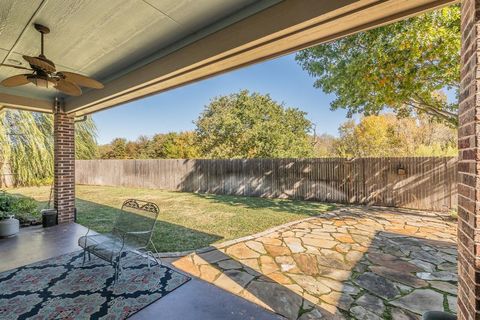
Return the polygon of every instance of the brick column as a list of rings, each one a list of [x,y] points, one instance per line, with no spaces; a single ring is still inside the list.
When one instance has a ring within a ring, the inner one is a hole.
[[[459,147],[458,180],[458,264],[459,283],[458,302],[458,316],[460,320],[480,319],[480,64],[478,48],[480,40],[480,0],[463,0],[462,5],[462,20],[461,24],[462,36],[461,65],[461,75],[458,140]]]
[[[74,126],[74,116],[65,113],[61,101],[57,101],[54,114],[54,206],[58,213],[58,223],[74,222],[75,195],[75,149]]]

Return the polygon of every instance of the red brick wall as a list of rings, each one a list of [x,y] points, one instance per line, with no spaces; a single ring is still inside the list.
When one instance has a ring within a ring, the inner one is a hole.
[[[58,223],[73,222],[74,218],[75,198],[75,152],[74,129],[74,117],[61,112],[54,113],[54,148],[55,152],[54,161],[54,206],[58,213]]]
[[[480,39],[480,0],[463,0],[462,5],[462,41],[461,64],[461,79],[458,140],[459,144],[459,158],[458,169],[459,173],[458,196],[458,234],[459,290],[458,301],[459,319],[480,319],[480,202],[480,87],[480,68],[478,56],[478,43]]]

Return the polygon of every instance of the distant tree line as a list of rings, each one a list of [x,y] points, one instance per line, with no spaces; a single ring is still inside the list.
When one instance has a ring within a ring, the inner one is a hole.
[[[163,134],[157,134],[150,138],[142,136],[135,141],[128,141],[123,138],[116,138],[109,144],[99,147],[99,158],[106,159],[136,159],[159,158],[258,158],[281,157],[314,157],[313,140],[309,134],[313,125],[306,117],[306,113],[296,108],[287,107],[271,99],[269,95],[264,95],[243,90],[237,93],[212,99],[195,122],[196,127],[194,131]]]
[[[428,115],[400,118],[393,114],[365,116],[357,123],[351,119],[339,126],[338,137],[325,134],[318,136],[312,132],[313,127],[305,113],[295,108],[287,108],[271,99],[268,95],[242,91],[238,93],[213,99],[195,122],[197,128],[193,131],[157,134],[150,138],[143,135],[135,141],[128,141],[122,138],[116,138],[109,144],[99,147],[99,158],[109,159],[208,158],[289,158],[329,157],[422,156],[454,156],[457,152],[457,131],[447,124],[440,122]]]
[[[426,116],[418,118],[409,117],[399,118],[392,114],[383,114],[363,117],[357,124],[354,120],[348,120],[339,127],[339,133],[338,137],[324,134],[315,138],[314,153],[317,157],[345,157],[349,158],[358,157],[431,156],[457,156],[457,131],[446,124],[440,123]]]

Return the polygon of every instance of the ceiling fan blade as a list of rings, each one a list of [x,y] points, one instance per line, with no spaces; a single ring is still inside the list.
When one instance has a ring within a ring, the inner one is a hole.
[[[23,55],[23,58],[32,66],[38,67],[40,69],[46,72],[55,72],[55,66],[52,61],[49,60],[43,57],[34,57]]]
[[[29,74],[19,74],[21,75],[16,75],[5,79],[0,82],[1,85],[7,87],[14,87],[24,85],[30,83],[30,82],[27,78],[28,75],[29,77]]]
[[[81,86],[91,88],[97,89],[101,89],[105,86],[104,85],[98,81],[86,76],[76,73],[64,71],[61,71],[57,74],[63,75],[66,80],[73,82]]]
[[[33,71],[32,69],[16,65],[6,64],[0,64],[0,66],[10,67],[18,69],[27,70]]]
[[[81,88],[77,85],[76,84],[66,80],[61,79],[56,83],[55,88],[69,95],[74,96],[79,96],[83,93],[82,92]]]

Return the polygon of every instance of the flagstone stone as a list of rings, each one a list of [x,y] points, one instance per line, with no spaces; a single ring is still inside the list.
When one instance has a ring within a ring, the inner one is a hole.
[[[236,261],[232,259],[228,259],[230,260],[226,260],[218,262],[219,269],[220,268],[224,270],[233,269],[238,269],[242,268],[242,264],[237,261]]]
[[[438,264],[445,262],[443,259],[426,251],[419,250],[417,251],[412,252],[411,257],[431,263]]]
[[[249,258],[251,259],[242,259],[238,260],[238,262],[245,266],[246,266],[255,270],[256,271],[260,271],[260,267],[257,259],[253,258]]]
[[[348,262],[354,263],[362,259],[364,255],[365,254],[359,251],[354,250],[350,250],[350,251],[346,253],[345,258]]]
[[[320,301],[318,297],[312,295],[307,292],[303,292],[303,298],[305,299],[303,304],[303,308],[305,309],[314,307],[320,303]],[[305,303],[308,302],[309,302],[309,304]]]
[[[397,299],[390,302],[392,305],[400,307],[421,315],[428,311],[443,311],[443,295],[437,292],[430,289],[418,289],[407,295]]]
[[[246,244],[246,246],[255,251],[261,254],[265,254],[267,253],[262,243],[257,241],[248,241],[244,243]]]
[[[312,310],[304,313],[297,319],[300,320],[314,320],[323,319],[327,319],[319,310],[315,309]]]
[[[440,281],[429,281],[430,285],[434,288],[441,291],[455,295],[457,295],[458,290],[457,286],[448,282]]]
[[[256,239],[264,244],[279,246],[282,245],[282,241],[278,239],[267,237],[263,237]]]
[[[320,299],[327,303],[335,306],[340,309],[347,311],[350,307],[351,305],[354,301],[354,299],[349,295],[334,291],[331,291],[330,293],[319,296]]]
[[[320,248],[325,248],[330,249],[334,247],[339,243],[333,240],[327,240],[315,238],[308,237],[304,237],[302,240],[304,244],[314,246]]]
[[[320,295],[328,293],[332,290],[327,286],[319,281],[317,281],[314,277],[305,275],[303,275],[289,274],[290,278],[296,283],[303,288],[308,292],[313,295]]]
[[[294,253],[301,253],[307,250],[302,246],[302,242],[301,239],[297,238],[292,238],[288,237],[290,238],[285,238],[283,239],[288,248]]]
[[[270,311],[275,312],[275,310],[256,296],[248,291],[248,289],[246,289],[242,291],[241,292],[239,295],[247,300],[256,304]]]
[[[262,272],[267,275],[271,273],[279,270],[279,266],[277,265],[272,257],[268,256],[261,256],[260,259],[260,267]]]
[[[333,290],[340,292],[344,289],[344,283],[341,282],[333,279],[321,277],[317,277],[317,280],[322,283],[324,284]]]
[[[186,256],[172,263],[177,268],[194,276],[200,276],[200,271],[198,267],[193,261],[192,257],[190,256]]]
[[[422,279],[427,280],[451,281],[458,281],[458,275],[454,273],[446,271],[439,271],[437,272],[421,272],[417,273],[417,276]]]
[[[240,293],[243,289],[244,287],[240,284],[227,275],[223,273],[213,282],[216,286],[217,286],[226,290],[233,293]]]
[[[293,237],[295,236],[295,232],[291,230],[288,231],[282,233],[282,235],[283,238],[289,237]]]
[[[418,272],[422,270],[422,269],[415,265],[403,260],[399,259],[395,256],[386,254],[369,253],[367,257],[373,263],[384,267],[393,269],[406,272]]]
[[[350,312],[355,319],[362,320],[382,320],[382,318],[370,311],[361,306],[356,306],[352,308],[351,307]]]
[[[200,277],[205,280],[210,282],[214,282],[216,278],[220,275],[221,271],[214,267],[210,265],[200,265],[199,268],[200,273]]]
[[[240,259],[255,258],[260,257],[260,254],[250,249],[243,243],[238,243],[227,248],[226,252],[227,254]]]
[[[320,266],[319,267],[319,275],[325,277],[326,277],[337,280],[342,281],[349,279],[352,273],[352,272],[348,270],[336,269],[330,267]]]
[[[193,261],[197,266],[201,265],[210,264],[210,263],[197,254],[192,254],[194,255],[191,255],[193,259]],[[223,256],[223,253],[222,254]]]
[[[304,288],[303,288],[299,285],[295,283],[290,284],[284,285],[285,287],[298,294],[302,296],[303,296],[304,292]]]
[[[312,246],[306,245],[303,246],[306,248],[306,253],[309,253],[317,255],[321,255],[321,254],[318,248]]]
[[[276,271],[278,272],[273,272],[269,274],[268,273],[268,277],[272,279],[274,281],[281,284],[292,284],[292,280],[283,273]]]
[[[351,236],[347,234],[341,233],[337,234],[332,234],[333,237],[338,241],[342,243],[350,244],[354,244],[355,242]],[[341,232],[340,229],[339,231]],[[346,233],[346,230],[345,231]]]
[[[370,270],[379,275],[394,281],[400,282],[401,283],[415,288],[419,288],[428,286],[427,282],[409,273],[390,268],[385,267],[381,266],[370,266]]]
[[[349,244],[340,243],[342,244],[338,244],[335,246],[335,250],[340,253],[344,254],[349,252],[352,248],[353,247]]]
[[[303,301],[302,297],[283,286],[275,283],[266,283],[255,281],[253,281],[247,288],[248,292],[255,296],[279,314],[289,319],[297,319]]]
[[[446,263],[442,263],[438,265],[437,264],[437,268],[442,271],[458,272],[457,271],[457,265],[456,263],[444,262]]]
[[[296,253],[298,254],[293,254],[293,257],[299,269],[305,274],[314,276],[319,274],[319,270],[318,268],[316,256],[310,254],[306,254]]]
[[[352,284],[351,283],[347,283],[343,282],[343,286],[341,290],[344,293],[349,294],[354,296],[358,294],[360,291],[360,289]]]
[[[275,257],[279,256],[283,256],[290,255],[291,253],[291,252],[288,248],[284,246],[280,246],[270,245],[265,244],[264,246],[269,255]]]
[[[321,251],[322,255],[318,256],[317,255],[318,265],[334,268],[345,270],[349,270],[352,268],[345,263],[343,255],[335,251],[326,249],[322,249]]]
[[[343,314],[352,319],[382,319],[387,311],[393,320],[419,319],[418,301],[431,299],[438,305],[443,304],[443,294],[447,307],[454,311],[457,277],[455,239],[455,224],[449,224],[432,213],[401,214],[395,209],[371,208],[367,209],[346,207],[293,225],[281,227],[270,233],[249,237],[245,240],[218,245],[218,249],[181,258],[175,262],[192,274],[245,298],[263,307],[285,316],[297,317],[301,307],[303,313],[299,319],[327,319],[344,318]],[[270,290],[275,290],[279,299],[282,293],[286,302],[270,300]]]
[[[409,263],[413,264],[420,268],[421,270],[426,271],[432,272],[436,269],[435,265],[424,261],[423,260],[413,259],[414,260],[409,260]]]
[[[420,316],[413,313],[409,311],[398,308],[391,307],[391,314],[392,320],[420,320],[421,318]]]
[[[198,255],[199,257],[205,261],[206,261],[209,263],[215,263],[222,260],[230,259],[230,257],[221,251],[217,250],[214,250],[199,254]]]
[[[457,297],[453,296],[447,296],[447,300],[448,306],[451,312],[456,314],[457,312]]]
[[[323,301],[319,301],[318,307],[319,312],[327,319],[332,319],[337,315],[339,314],[339,311],[337,307],[331,304],[329,304]]]
[[[355,301],[356,304],[361,306],[370,311],[380,316],[384,313],[385,309],[385,306],[382,299],[368,293],[365,293],[359,298]]]
[[[399,291],[391,281],[385,278],[371,272],[367,272],[359,276],[354,282],[366,290],[371,292],[376,295],[386,299],[391,299],[398,295],[399,295]]]

